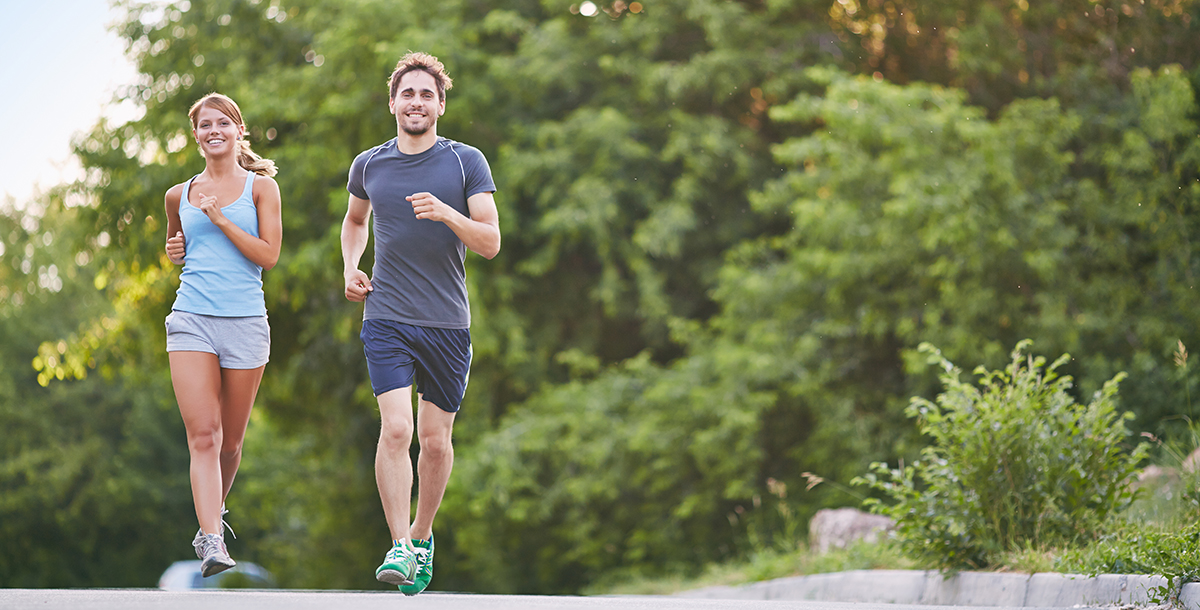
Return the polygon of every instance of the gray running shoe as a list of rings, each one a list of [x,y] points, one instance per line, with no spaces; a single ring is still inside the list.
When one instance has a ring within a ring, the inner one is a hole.
[[[237,564],[229,555],[222,534],[207,534],[199,533],[192,542],[198,556],[202,560],[201,569],[202,577],[208,577],[233,567]]]

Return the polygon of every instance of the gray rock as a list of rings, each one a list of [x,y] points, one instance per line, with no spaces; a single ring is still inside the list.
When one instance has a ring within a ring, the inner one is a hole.
[[[809,541],[811,549],[819,553],[825,552],[832,548],[845,548],[853,542],[863,540],[872,543],[878,542],[882,536],[895,527],[893,520],[884,516],[867,513],[854,508],[822,509],[815,514],[809,525]]]

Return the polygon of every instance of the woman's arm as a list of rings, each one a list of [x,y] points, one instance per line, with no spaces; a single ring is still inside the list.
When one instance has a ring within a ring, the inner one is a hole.
[[[253,186],[253,197],[258,217],[258,237],[249,234],[224,216],[215,196],[206,196],[197,190],[200,201],[200,208],[209,218],[231,241],[245,257],[264,269],[270,269],[277,263],[281,247],[282,233],[281,208],[281,199],[278,185],[272,178],[264,176],[256,176]]]
[[[182,184],[173,187],[166,192],[164,205],[167,219],[167,231],[166,252],[169,259],[173,264],[183,264],[185,255],[185,244],[179,212],[179,207],[182,191]]]

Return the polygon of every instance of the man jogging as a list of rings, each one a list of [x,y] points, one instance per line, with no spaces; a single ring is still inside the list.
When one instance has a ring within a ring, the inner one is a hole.
[[[355,302],[365,302],[361,334],[371,382],[381,412],[381,431],[376,454],[376,479],[393,544],[375,574],[378,581],[397,585],[404,594],[414,595],[426,589],[432,576],[434,545],[432,527],[453,466],[452,427],[466,388],[471,361],[470,316],[464,269],[466,248],[491,260],[499,251],[501,238],[493,194],[495,188],[485,156],[475,148],[436,135],[437,119],[445,112],[445,92],[453,85],[440,61],[429,54],[411,52],[400,59],[389,81],[389,109],[396,119],[397,137],[357,155],[351,166],[348,179],[349,203],[341,234],[346,298]],[[413,473],[409,450],[414,428],[412,392],[415,383],[417,394],[415,428],[419,443],[417,509],[410,525],[410,503]],[[374,211],[375,265],[369,278],[358,266],[369,238],[368,220]]]

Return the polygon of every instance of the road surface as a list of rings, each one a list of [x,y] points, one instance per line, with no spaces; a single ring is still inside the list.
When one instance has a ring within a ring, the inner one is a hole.
[[[0,610],[319,610],[480,610],[845,610],[946,610],[951,607],[883,604],[776,600],[761,601],[639,596],[602,597],[483,595],[432,592],[409,598],[397,592],[381,591],[233,590],[176,592],[147,589],[0,589]],[[988,606],[987,610],[1016,610]]]

